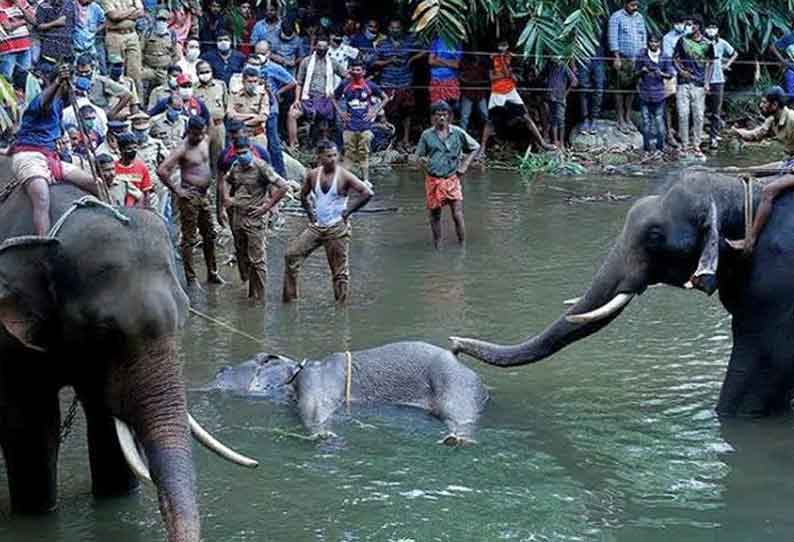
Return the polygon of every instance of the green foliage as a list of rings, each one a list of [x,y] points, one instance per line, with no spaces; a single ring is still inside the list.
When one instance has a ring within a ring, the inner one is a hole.
[[[552,152],[543,153],[526,154],[519,161],[519,170],[522,176],[533,179],[543,175],[582,175],[586,173],[586,169],[582,165],[572,161],[567,160],[563,154]]]
[[[594,54],[609,15],[607,0],[399,0],[413,7],[414,30],[427,39],[440,35],[451,41],[470,42],[479,37],[485,38],[482,43],[493,43],[493,36],[512,32],[519,35],[517,44],[534,65],[542,67],[550,56],[569,58],[576,62],[586,59]],[[762,57],[776,37],[788,31],[794,0],[712,0],[694,5],[690,0],[651,0],[642,3],[649,29],[663,35],[670,27],[673,14],[698,12],[708,21],[715,20],[720,25],[722,37],[732,43],[745,56]]]

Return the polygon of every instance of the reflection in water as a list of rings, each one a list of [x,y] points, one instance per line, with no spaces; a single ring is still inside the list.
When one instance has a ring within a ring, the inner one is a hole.
[[[791,418],[721,424],[713,413],[731,344],[728,316],[715,299],[670,288],[654,288],[635,301],[611,327],[538,365],[504,370],[468,362],[482,375],[493,396],[482,422],[478,445],[455,450],[431,443],[445,431],[438,421],[417,411],[392,408],[353,411],[353,418],[377,428],[368,429],[342,416],[334,428],[341,438],[315,444],[283,436],[288,431],[302,432],[298,417],[284,405],[191,391],[192,411],[199,421],[225,442],[262,461],[258,471],[242,471],[195,448],[205,540],[234,541],[457,541],[461,540],[736,541],[778,541],[794,535],[789,503],[794,495]],[[640,195],[653,188],[654,179],[525,182],[507,174],[472,175],[466,182],[467,248],[454,248],[452,224],[445,224],[450,243],[442,252],[431,251],[421,180],[409,172],[376,180],[378,204],[401,207],[400,214],[357,217],[352,248],[351,305],[335,310],[327,264],[321,253],[307,261],[301,277],[302,300],[288,308],[279,304],[285,240],[303,224],[297,218],[271,242],[267,311],[248,303],[244,288],[235,282],[199,295],[194,306],[266,341],[269,350],[301,359],[403,339],[422,339],[444,346],[448,335],[474,335],[510,342],[539,331],[563,310],[562,300],[582,294],[623,222],[629,202],[569,205],[565,200],[570,191],[583,195],[605,192]],[[35,520],[9,518],[5,474],[0,472],[0,538],[4,541],[65,540],[131,542],[163,538],[155,494],[148,488],[136,497],[95,504],[91,498],[82,419],[62,455],[60,513]],[[199,319],[191,319],[184,335],[182,353],[190,386],[197,388],[211,379],[219,367],[249,359],[262,348]]]

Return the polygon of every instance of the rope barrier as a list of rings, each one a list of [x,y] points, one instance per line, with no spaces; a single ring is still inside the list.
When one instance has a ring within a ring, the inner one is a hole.
[[[224,328],[240,336],[250,340],[262,346],[266,347],[268,346],[264,341],[236,328],[233,326],[199,311],[191,306],[189,312],[216,325]]]

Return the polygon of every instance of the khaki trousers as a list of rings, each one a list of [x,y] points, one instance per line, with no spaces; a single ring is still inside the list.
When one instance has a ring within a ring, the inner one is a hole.
[[[351,228],[348,223],[341,221],[331,227],[322,227],[311,224],[297,237],[288,243],[287,251],[285,259],[285,273],[283,295],[283,300],[288,303],[299,296],[297,279],[304,261],[317,249],[323,245],[332,275],[335,299],[339,303],[345,303],[348,297],[349,281],[349,249],[351,234]]]

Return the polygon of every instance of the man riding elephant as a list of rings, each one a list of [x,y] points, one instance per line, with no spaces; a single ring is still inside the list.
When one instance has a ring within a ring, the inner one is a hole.
[[[97,194],[96,184],[90,174],[69,163],[61,161],[56,152],[56,142],[62,138],[63,134],[61,122],[64,104],[71,90],[71,79],[68,67],[64,66],[58,72],[53,74],[48,86],[29,105],[22,117],[14,146],[11,150],[12,160],[12,170],[16,181],[23,186],[30,199],[32,206],[34,232],[42,237],[50,230],[50,185],[61,182],[69,182],[93,194]]]

